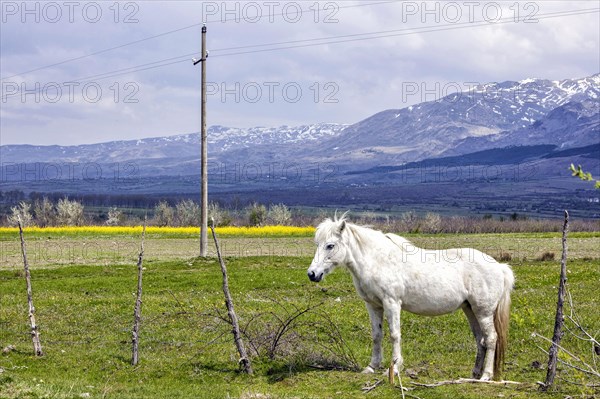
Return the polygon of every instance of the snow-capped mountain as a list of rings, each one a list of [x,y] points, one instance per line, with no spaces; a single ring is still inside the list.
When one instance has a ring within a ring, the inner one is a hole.
[[[444,155],[459,155],[489,149],[520,145],[554,144],[560,149],[586,146],[600,143],[600,100],[588,98],[580,102],[571,101],[553,109],[544,116],[529,125],[513,130],[504,131],[494,135],[482,137],[469,137],[461,141],[455,146],[444,153]]]
[[[307,143],[325,140],[325,139],[337,137],[348,125],[328,123],[322,123],[320,124],[297,126],[299,127],[282,126],[274,128],[264,127],[256,127],[247,129],[231,128],[220,126],[212,126],[207,133],[210,148],[214,151],[223,152],[234,149],[245,148],[261,145],[289,145]]]
[[[335,154],[335,159],[359,162],[384,163],[401,163],[439,156],[451,152],[459,145],[461,150],[453,153],[466,153],[504,145],[526,145],[531,143],[532,128],[549,117],[553,123],[545,123],[546,131],[537,130],[535,135],[539,136],[535,143],[555,144],[563,146],[570,138],[554,134],[561,123],[565,124],[568,113],[571,132],[579,132],[581,123],[588,133],[586,141],[598,140],[593,134],[599,128],[593,123],[598,121],[598,103],[600,99],[600,73],[587,78],[556,81],[536,79],[528,79],[518,82],[491,83],[477,86],[468,92],[454,93],[435,101],[427,102],[404,108],[383,111],[347,128],[342,135],[321,146],[320,155]],[[587,120],[580,120],[579,115]]]
[[[117,162],[166,159],[174,158],[186,161],[190,158],[197,159],[200,153],[200,141],[199,132],[179,135],[123,141],[117,141],[95,144],[67,146],[6,145],[1,147],[0,154],[4,163],[61,162],[87,163],[92,162]],[[211,156],[226,152],[232,149],[250,148],[262,145],[292,145],[300,143],[308,143],[338,136],[348,125],[329,123],[320,123],[295,127],[286,126],[274,127],[233,128],[215,125],[208,128],[207,135]]]
[[[383,111],[352,125],[324,123],[294,127],[257,127],[245,129],[212,125],[208,130],[209,152],[210,162],[236,164],[281,162],[334,164],[341,170],[362,170],[383,165],[399,165],[430,158],[461,155],[500,147],[548,144],[565,149],[600,143],[600,73],[586,78],[556,81],[535,79],[478,85],[465,92],[451,94],[436,101],[425,102],[408,107]],[[1,164],[41,162],[107,163],[132,162],[138,165],[140,174],[144,176],[198,174],[200,149],[198,133],[87,145],[67,146],[8,145],[0,147]]]

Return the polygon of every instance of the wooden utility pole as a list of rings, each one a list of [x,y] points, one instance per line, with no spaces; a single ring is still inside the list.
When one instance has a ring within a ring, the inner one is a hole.
[[[208,216],[208,167],[207,134],[206,111],[207,96],[206,87],[206,61],[208,54],[206,47],[206,35],[207,29],[205,23],[202,27],[201,52],[202,55],[200,60],[194,60],[194,65],[202,62],[201,69],[201,209],[200,232],[200,257],[207,257],[208,238],[207,240]]]

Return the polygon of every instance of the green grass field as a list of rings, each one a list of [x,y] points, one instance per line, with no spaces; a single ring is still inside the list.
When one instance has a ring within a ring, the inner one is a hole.
[[[130,366],[138,237],[28,237],[28,251],[32,272],[34,297],[45,357],[35,359],[28,330],[27,303],[18,240],[4,237],[0,247],[0,349],[13,345],[15,349],[0,354],[0,398],[400,398],[400,390],[386,383],[365,394],[361,389],[384,375],[365,375],[355,372],[356,366],[365,366],[370,359],[370,327],[364,303],[357,297],[349,273],[339,269],[318,285],[309,282],[305,274],[314,250],[310,237],[276,238],[223,238],[221,244],[226,253],[231,291],[252,358],[256,374],[248,376],[240,374],[229,326],[218,317],[226,315],[221,285],[221,271],[215,258],[197,259],[198,242],[191,238],[147,238],[145,260],[143,310],[139,366]],[[543,365],[548,358],[536,345],[547,349],[548,344],[532,337],[533,331],[548,337],[552,335],[560,254],[560,237],[556,234],[506,234],[498,235],[468,235],[412,236],[416,245],[433,248],[469,246],[494,254],[509,253],[516,277],[505,379],[522,382],[519,386],[459,385],[430,388],[415,387],[411,381],[424,383],[470,376],[476,349],[463,313],[431,318],[402,313],[402,334],[405,369],[401,379],[412,398],[480,398],[484,397],[539,398],[592,397],[600,392],[565,381],[586,382],[584,375],[561,367],[555,390],[548,394],[538,393],[536,381],[544,381],[545,370],[535,367],[537,361]],[[583,233],[570,236],[569,285],[577,312],[588,331],[597,336],[600,329],[600,237],[597,233]],[[566,335],[565,345],[588,357],[590,347]],[[555,254],[555,261],[535,260],[547,251]],[[386,340],[384,348],[388,361],[391,348]]]

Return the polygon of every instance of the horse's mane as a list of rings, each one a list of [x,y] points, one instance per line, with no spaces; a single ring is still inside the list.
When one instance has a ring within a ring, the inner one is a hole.
[[[336,212],[333,219],[329,218],[326,219],[318,225],[315,234],[315,242],[320,243],[327,242],[333,237],[338,234],[338,230],[342,222],[346,222],[346,230],[354,240],[362,251],[364,243],[368,239],[367,234],[372,236],[381,235],[380,239],[388,239],[402,250],[405,243],[410,244],[410,241],[400,236],[393,234],[386,234],[369,226],[363,226],[348,222],[346,211],[339,219]]]
[[[329,241],[331,237],[335,236],[337,234],[337,230],[340,223],[347,220],[346,217],[347,212],[346,211],[339,220],[336,213],[333,219],[327,218],[317,226],[315,234],[315,242],[320,243]]]

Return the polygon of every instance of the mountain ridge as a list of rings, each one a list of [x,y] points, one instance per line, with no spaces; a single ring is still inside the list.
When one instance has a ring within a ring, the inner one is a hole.
[[[468,91],[450,94],[435,101],[430,101],[399,109],[384,110],[354,124],[323,123],[295,126],[238,128],[215,125],[208,128],[209,162],[227,164],[257,164],[273,162],[304,164],[315,163],[334,164],[342,170],[364,170],[381,165],[400,165],[440,157],[458,156],[485,150],[511,146],[554,145],[562,149],[591,145],[600,142],[600,73],[585,78],[560,80],[534,79],[477,85]],[[143,175],[195,175],[199,167],[200,144],[198,132],[178,135],[70,146],[0,145],[1,164],[42,162],[49,163],[136,163]]]

